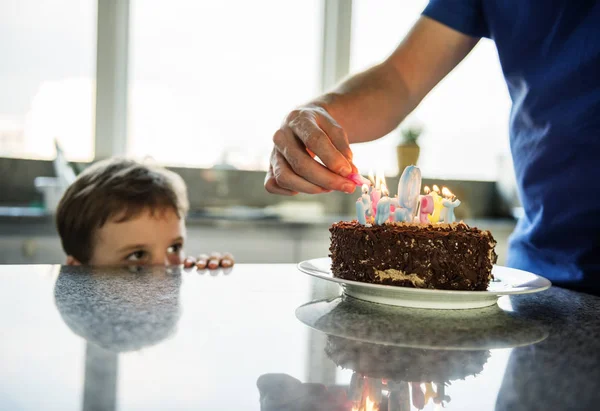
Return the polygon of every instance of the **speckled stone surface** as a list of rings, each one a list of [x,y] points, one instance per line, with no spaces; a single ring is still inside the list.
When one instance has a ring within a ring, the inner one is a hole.
[[[299,273],[293,265],[240,265],[227,272],[157,269],[146,271],[112,270],[51,266],[0,266],[0,410],[130,410],[200,409],[221,410],[349,410],[359,380],[380,384],[385,376],[393,400],[415,405],[424,399],[414,395],[420,383],[442,384],[445,388],[444,410],[597,410],[600,405],[600,298],[555,287],[541,293],[501,299],[498,306],[478,310],[434,311],[379,306],[339,296],[339,287]],[[433,411],[436,406],[431,400],[420,408]],[[380,411],[393,410],[393,406],[382,402]]]
[[[173,333],[180,314],[179,294],[182,279],[179,270],[168,271],[161,269],[138,272],[127,270],[117,270],[113,272],[94,272],[87,274],[64,272],[59,275],[54,286],[54,300],[57,309],[66,325],[76,334],[108,351],[120,352],[137,350],[158,343],[167,338]]]

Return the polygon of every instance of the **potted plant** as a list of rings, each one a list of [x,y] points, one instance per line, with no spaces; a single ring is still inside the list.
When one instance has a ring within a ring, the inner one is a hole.
[[[420,148],[417,142],[422,132],[422,127],[415,125],[404,127],[400,129],[400,139],[397,145],[397,153],[398,169],[400,174],[408,166],[417,164],[420,152]]]

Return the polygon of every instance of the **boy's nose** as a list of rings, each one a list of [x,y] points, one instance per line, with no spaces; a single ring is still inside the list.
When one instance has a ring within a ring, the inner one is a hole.
[[[167,253],[165,253],[158,256],[157,255],[156,261],[153,262],[154,265],[160,265],[169,266],[182,264],[182,261],[179,255],[175,255]]]
[[[155,253],[153,256],[151,264],[157,266],[163,265],[166,266],[170,265],[169,259],[167,253]]]

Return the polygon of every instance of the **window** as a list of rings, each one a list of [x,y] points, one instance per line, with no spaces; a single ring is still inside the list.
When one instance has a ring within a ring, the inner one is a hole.
[[[319,93],[322,28],[322,0],[264,0],[251,2],[243,0],[204,1],[174,0],[168,3],[158,0],[131,0],[130,89],[129,130],[128,153],[137,157],[150,156],[166,164],[205,167],[217,165],[249,169],[266,169],[272,145],[271,137],[287,113],[296,105]]]
[[[53,159],[55,152],[53,142],[56,137],[62,145],[68,157],[74,160],[92,160],[93,154],[95,45],[96,35],[96,0],[55,0],[47,2],[36,0],[2,0],[0,4],[0,91],[0,156]]]
[[[176,0],[166,3],[158,0],[129,0],[129,79],[127,110],[127,154],[136,157],[150,156],[167,165],[202,167],[218,166],[245,169],[266,169],[272,144],[271,137],[285,115],[295,106],[320,93],[323,37],[323,0],[263,0],[252,2],[241,0],[206,1]],[[48,3],[35,0],[5,0],[0,3],[0,90],[0,156],[52,159],[54,155],[53,139],[57,137],[71,160],[92,161],[94,152],[94,121],[97,0],[56,0]],[[424,126],[419,163],[427,177],[495,180],[508,152],[508,115],[510,104],[493,41],[483,40],[464,62],[431,92],[405,123],[418,122]],[[357,72],[385,58],[397,45],[419,16],[427,1],[353,0],[350,71]],[[355,161],[363,172],[380,165],[389,173],[397,172],[395,149],[398,132],[377,141],[355,147]],[[338,40],[348,45],[347,35]],[[111,25],[108,16],[101,26]]]
[[[430,93],[406,121],[407,125],[414,121],[423,125],[424,131],[419,142],[421,149],[419,164],[427,177],[479,180],[496,180],[501,159],[508,151],[508,125],[510,101],[502,75],[495,46],[490,40],[483,39],[463,62]],[[389,55],[406,34],[427,4],[426,0],[403,1],[391,0],[353,0],[353,10],[351,55],[351,73],[361,70],[381,60]],[[397,169],[395,147],[398,133],[394,132],[380,140],[355,147],[355,160],[360,170],[368,170],[377,161],[388,172],[395,173]]]

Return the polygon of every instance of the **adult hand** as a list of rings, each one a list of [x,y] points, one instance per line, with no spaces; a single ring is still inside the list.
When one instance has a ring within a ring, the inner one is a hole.
[[[354,192],[356,185],[345,177],[357,170],[352,161],[352,154],[346,133],[324,108],[314,105],[310,105],[292,111],[286,118],[280,129],[276,131],[273,137],[274,147],[270,160],[270,166],[265,179],[265,187],[270,193],[284,195],[294,195],[300,192],[314,194],[329,192],[334,190],[349,193]],[[322,162],[316,161],[316,156]]]

